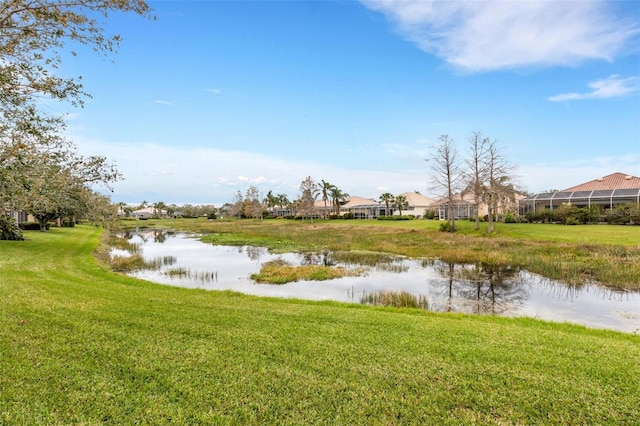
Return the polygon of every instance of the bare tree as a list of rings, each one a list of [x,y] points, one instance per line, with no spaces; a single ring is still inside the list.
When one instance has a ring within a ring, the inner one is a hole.
[[[495,140],[488,143],[486,170],[485,198],[488,206],[488,217],[489,223],[488,232],[491,233],[495,231],[494,226],[494,215],[497,210],[499,200],[509,194],[513,195],[515,191],[513,185],[514,174],[515,167],[507,162],[502,153],[502,149]]]
[[[316,199],[319,194],[318,186],[314,180],[309,176],[303,180],[300,185],[300,190],[299,209],[304,220],[305,217],[309,217],[313,224],[313,217],[315,213],[315,203]]]
[[[454,194],[458,189],[463,180],[458,163],[457,151],[453,140],[448,135],[444,134],[439,137],[439,143],[433,147],[433,153],[431,159],[431,168],[432,172],[431,177],[433,185],[436,190],[441,190],[447,200],[447,217],[450,224],[450,229],[453,233],[456,229],[454,213]]]
[[[243,207],[245,217],[250,217],[254,219],[262,219],[263,207],[260,201],[260,193],[258,188],[254,186],[250,186],[246,192]]]
[[[240,219],[242,215],[243,211],[243,198],[242,193],[238,190],[235,195],[233,200],[229,207],[228,212],[229,216],[237,216],[239,220]]]
[[[479,231],[479,204],[483,197],[485,188],[485,177],[487,169],[488,155],[488,150],[490,143],[489,138],[482,138],[482,133],[475,131],[469,139],[470,157],[466,162],[467,170],[465,173],[465,179],[474,196],[475,210],[475,229]]]

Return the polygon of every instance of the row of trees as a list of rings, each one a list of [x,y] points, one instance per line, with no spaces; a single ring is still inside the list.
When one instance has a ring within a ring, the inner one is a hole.
[[[427,160],[431,165],[431,176],[434,189],[441,191],[447,201],[449,226],[450,231],[456,231],[454,209],[456,194],[463,192],[471,193],[474,198],[475,208],[475,227],[478,231],[480,222],[478,205],[482,202],[487,205],[489,226],[487,232],[494,232],[494,216],[501,202],[514,197],[516,192],[514,181],[514,174],[515,168],[504,157],[500,146],[496,141],[482,136],[481,132],[473,132],[468,141],[468,158],[461,158],[458,153],[455,141],[446,134],[439,137],[439,143],[432,148],[432,156]]]
[[[47,222],[52,219],[82,216],[99,220],[113,213],[109,200],[94,190],[95,185],[102,185],[110,190],[110,185],[122,177],[104,156],[80,156],[75,145],[64,137],[65,123],[64,116],[54,116],[41,107],[43,100],[68,102],[73,106],[81,106],[88,94],[84,92],[80,77],[72,78],[60,77],[57,73],[62,64],[61,53],[69,43],[87,45],[100,54],[106,55],[118,48],[119,36],[107,36],[99,19],[108,17],[111,12],[131,12],[149,17],[149,8],[143,0],[9,0],[0,2],[0,226],[4,230],[16,229],[4,212],[8,210],[23,210],[33,215],[45,231]]]
[[[291,201],[286,194],[275,194],[270,190],[262,200],[259,189],[251,185],[243,195],[241,191],[237,192],[232,202],[226,204],[220,209],[220,213],[230,216],[259,219],[263,218],[266,212],[277,210],[285,212],[287,216],[299,216],[304,219],[308,218],[312,221],[319,214],[315,204],[319,197],[324,203],[323,215],[326,219],[330,212],[337,217],[340,213],[341,204],[348,200],[350,195],[334,185],[322,180],[318,184],[310,175],[301,182],[299,189],[299,197]],[[326,208],[330,202],[331,209]]]

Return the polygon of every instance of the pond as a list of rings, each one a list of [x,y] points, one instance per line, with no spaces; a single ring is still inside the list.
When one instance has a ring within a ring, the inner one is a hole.
[[[458,265],[398,257],[387,258],[369,266],[331,260],[331,254],[304,255],[298,253],[272,254],[266,248],[247,246],[241,247],[212,245],[199,241],[196,236],[170,231],[144,230],[118,235],[128,240],[129,250],[114,247],[110,250],[112,257],[126,257],[131,255],[131,247],[148,262],[155,262],[157,268],[134,271],[129,275],[161,284],[211,290],[232,290],[252,295],[313,300],[331,300],[361,304],[365,298],[382,291],[405,292],[427,300],[429,311],[486,314],[514,317],[525,316],[553,321],[578,323],[593,328],[604,328],[640,334],[640,292],[615,291],[592,283],[572,286],[516,268],[503,268],[499,270],[478,270],[472,265]],[[263,263],[281,258],[294,265],[327,263],[352,269],[364,269],[364,274],[325,281],[301,281],[282,285],[258,284],[249,277],[259,271]]]

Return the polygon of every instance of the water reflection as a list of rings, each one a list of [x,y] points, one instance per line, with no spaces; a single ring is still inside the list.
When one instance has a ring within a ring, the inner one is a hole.
[[[567,321],[598,328],[607,328],[640,334],[640,293],[618,292],[589,283],[573,286],[539,276],[515,267],[497,267],[484,264],[460,265],[431,260],[418,260],[367,253],[326,252],[306,254],[288,253],[275,255],[261,247],[240,247],[218,246],[202,243],[194,237],[176,232],[147,230],[143,232],[131,232],[120,235],[147,260],[171,258],[171,263],[159,265],[157,269],[132,272],[130,275],[160,283],[186,287],[216,290],[231,290],[262,296],[291,297],[314,300],[333,300],[358,303],[372,294],[381,294],[385,292],[408,293],[425,302],[430,311],[458,312],[507,316],[527,316],[562,322]],[[279,258],[294,265],[334,265],[349,268],[366,268],[365,276],[348,277],[322,282],[304,281],[275,286],[255,283],[249,277],[260,270],[262,264]],[[111,253],[120,253],[124,248],[114,246]]]
[[[481,264],[469,265],[458,265],[451,263],[440,262],[433,265],[445,279],[432,282],[435,291],[440,304],[431,308],[439,311],[458,312],[481,314],[504,314],[523,304],[528,298],[527,286],[523,284],[520,268],[509,266],[501,266]]]

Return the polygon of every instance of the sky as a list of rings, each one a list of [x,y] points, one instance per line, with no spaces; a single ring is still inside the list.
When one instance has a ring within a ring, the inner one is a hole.
[[[68,114],[68,135],[85,155],[103,155],[115,162],[125,179],[113,185],[112,201],[131,203],[222,204],[255,185],[264,197],[268,191],[297,199],[301,181],[307,177],[332,183],[348,194],[377,199],[384,192],[395,194],[417,191],[430,196],[441,195],[433,188],[429,160],[441,134],[454,139],[460,159],[468,155],[470,135],[476,131],[498,143],[505,158],[514,166],[518,185],[532,193],[569,187],[616,172],[640,176],[640,1],[472,1],[361,0],[265,1],[150,1],[156,20],[116,13],[103,23],[107,33],[123,37],[118,53],[106,59],[87,49],[77,48],[77,56],[67,58],[60,73],[81,78],[90,97],[83,108],[52,107]]]

